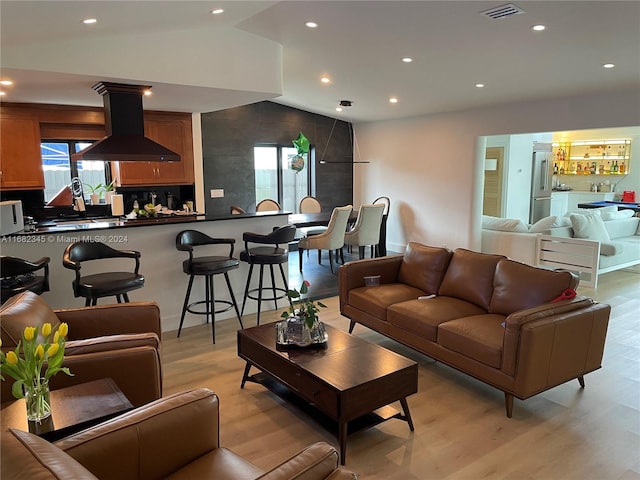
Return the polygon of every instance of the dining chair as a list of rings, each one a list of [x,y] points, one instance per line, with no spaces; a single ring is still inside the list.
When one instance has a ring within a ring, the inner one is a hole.
[[[245,214],[246,212],[244,209],[238,206],[233,205],[231,206],[230,207],[230,212],[232,215],[236,215]]]
[[[299,205],[299,213],[318,213],[322,212],[322,206],[320,202],[315,197],[311,196],[305,196],[300,200]]]
[[[301,238],[298,244],[299,260],[300,271],[302,272],[303,268],[303,250],[318,249],[318,263],[321,263],[321,250],[328,250],[331,271],[334,272],[333,265],[333,251],[341,252],[344,242],[347,223],[352,210],[352,204],[347,206],[334,208],[326,231],[315,235],[312,235]]]
[[[36,261],[29,261],[21,258],[4,255],[0,257],[1,291],[1,303],[3,303],[9,298],[22,292],[29,290],[39,295],[45,292],[49,291],[49,267],[50,257],[44,257]],[[36,271],[42,274],[37,276]]]
[[[281,210],[281,208],[278,202],[274,200],[270,199],[264,199],[257,204],[256,208],[256,212],[269,211],[276,211]]]
[[[386,206],[384,210],[380,228],[380,236],[378,246],[378,256],[387,256],[386,243],[386,237],[388,216],[390,211],[390,199],[385,196],[381,196],[376,199],[371,203],[376,204],[382,203]]]
[[[137,251],[129,250],[117,250],[101,242],[83,241],[78,241],[67,246],[63,255],[63,266],[75,271],[75,278],[72,283],[74,296],[86,298],[85,306],[96,305],[99,297],[115,296],[118,303],[125,302],[129,302],[128,292],[143,287],[146,279],[139,272],[141,254]],[[110,271],[82,276],[81,271],[83,262],[99,260],[112,260],[117,258],[132,259],[135,265],[133,271]]]
[[[379,256],[378,247],[380,236],[380,229],[385,205],[381,204],[362,205],[359,210],[355,225],[350,231],[346,232],[344,241],[345,245],[358,246],[359,250],[359,258],[363,260],[365,246],[371,246],[371,257],[374,258],[374,250],[376,257]]]

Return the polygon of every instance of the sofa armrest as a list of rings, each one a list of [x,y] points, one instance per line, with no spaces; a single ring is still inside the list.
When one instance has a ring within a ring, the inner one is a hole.
[[[366,276],[381,275],[380,282],[381,284],[397,282],[404,255],[403,254],[352,261],[341,266],[338,271],[339,293],[342,312],[342,302],[348,300],[348,292],[352,289],[365,286],[364,277]]]
[[[258,478],[261,480],[286,480],[303,476],[309,480],[320,479],[325,479],[338,470],[339,455],[335,448],[324,442],[318,442],[307,447],[296,454],[278,466]],[[353,478],[351,475],[345,478]]]
[[[66,342],[65,347],[65,356],[79,355],[88,353],[103,352],[126,349],[135,347],[146,346],[159,350],[160,348],[160,341],[158,337],[155,333],[142,333],[138,334],[112,335],[97,337],[80,340],[71,340]]]
[[[611,307],[609,305],[596,303],[588,297],[577,297],[571,300],[545,305],[513,314],[507,318],[504,341],[502,371],[515,377],[515,393],[520,398],[526,398],[539,392],[581,376],[600,367],[604,351],[604,347]]]
[[[60,448],[83,465],[97,477],[103,479],[140,478],[164,478],[199,457],[219,447],[219,422],[218,397],[209,389],[197,389],[163,398],[106,422],[68,437],[54,444]]]
[[[61,322],[69,323],[69,340],[75,340],[110,335],[144,333],[151,332],[161,338],[161,319],[158,305],[154,302],[134,302],[130,303],[98,305],[97,306],[55,310],[56,314]]]

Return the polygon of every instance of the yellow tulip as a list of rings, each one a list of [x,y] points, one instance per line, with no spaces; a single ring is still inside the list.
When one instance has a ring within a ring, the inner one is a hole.
[[[60,324],[58,328],[58,331],[61,337],[66,337],[68,333],[68,324],[64,322]]]
[[[16,365],[18,362],[18,358],[14,351],[9,351],[6,356],[7,363],[10,365]]]
[[[59,344],[57,343],[52,343],[47,350],[47,356],[50,357],[54,356],[58,351],[59,349]]]
[[[24,338],[28,341],[34,340],[33,339],[35,335],[35,327],[25,327],[24,332]]]
[[[42,344],[38,344],[38,345],[35,350],[35,354],[41,361],[44,357],[44,348]]]
[[[0,348],[2,345],[2,341],[0,338]]]
[[[53,343],[58,343],[60,335],[59,331],[54,332]]]
[[[50,335],[51,333],[51,324],[47,322],[48,323],[44,323],[42,327],[42,335],[44,335],[46,337]]]

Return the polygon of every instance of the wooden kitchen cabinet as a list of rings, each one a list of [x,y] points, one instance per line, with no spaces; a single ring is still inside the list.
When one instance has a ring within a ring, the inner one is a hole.
[[[191,122],[191,114],[167,113],[145,113],[145,136],[157,142],[182,156],[180,162],[112,162],[113,176],[118,179],[118,184],[122,186],[175,185],[190,184],[194,183],[193,152],[193,146]]]
[[[44,189],[44,177],[42,165],[40,146],[40,131],[38,117],[26,115],[10,115],[2,114],[0,118],[0,188],[5,190]]]

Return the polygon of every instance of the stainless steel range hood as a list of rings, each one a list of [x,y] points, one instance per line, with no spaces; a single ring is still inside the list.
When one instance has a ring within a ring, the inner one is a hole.
[[[105,82],[101,82],[91,87],[103,96],[104,102],[105,129],[106,137],[94,143],[90,146],[72,155],[72,160],[133,161],[180,161],[180,155],[149,139],[144,136],[144,128],[142,98],[145,91],[152,87],[141,85],[131,85]]]

